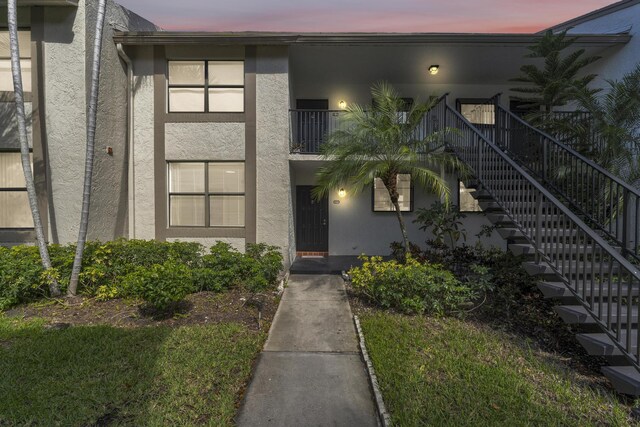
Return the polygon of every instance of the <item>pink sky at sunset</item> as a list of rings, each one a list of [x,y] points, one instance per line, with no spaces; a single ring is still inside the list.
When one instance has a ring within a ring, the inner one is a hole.
[[[610,4],[612,0],[378,0],[325,0],[321,1],[297,0],[242,0],[222,1],[200,0],[116,0],[117,2],[168,30],[217,31],[239,31],[352,32],[500,32],[514,33],[534,32]]]

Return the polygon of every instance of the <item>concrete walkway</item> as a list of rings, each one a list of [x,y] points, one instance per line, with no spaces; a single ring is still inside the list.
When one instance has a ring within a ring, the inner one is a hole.
[[[361,360],[353,321],[343,282],[340,276],[318,275],[292,275],[271,328],[264,350],[261,354],[237,421],[239,426],[377,426],[378,422],[364,364]]]

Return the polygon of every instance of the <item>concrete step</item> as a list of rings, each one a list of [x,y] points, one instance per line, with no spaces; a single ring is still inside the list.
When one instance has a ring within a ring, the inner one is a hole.
[[[498,212],[494,213],[487,214],[487,219],[495,225],[508,225],[506,224],[513,226],[513,222],[510,218],[509,216],[504,213],[496,213]]]
[[[571,254],[580,258],[584,257],[585,251],[586,249],[588,257],[594,254],[599,255],[607,252],[602,247],[596,246],[572,243],[563,243],[561,244],[554,242],[544,244],[543,248],[550,257],[560,259],[567,258],[567,255]],[[516,255],[536,255],[536,248],[531,244],[527,243],[513,243],[508,245],[509,250]]]
[[[569,289],[565,282],[557,282],[543,281],[537,285],[539,289],[543,294],[545,298],[567,298],[575,296]],[[610,296],[616,297],[619,293],[623,296],[628,296],[629,288],[628,284],[624,284],[619,288],[618,284],[612,284],[610,290],[608,285],[602,287],[594,286],[593,291],[593,298],[607,298]],[[584,299],[592,298],[592,291],[590,285],[588,285],[583,294],[582,286],[577,289],[578,295]],[[640,286],[633,286],[631,290],[631,296],[640,296]]]
[[[595,320],[582,305],[562,305],[554,307],[554,309],[559,316],[568,324],[596,324]],[[624,305],[621,308],[620,317],[619,315],[616,303],[611,303],[611,321],[615,323],[620,320],[622,324],[626,324],[627,320],[627,314],[628,306]],[[638,310],[637,306],[631,307],[631,322],[635,324],[638,319]],[[608,304],[602,304],[602,319],[605,319],[608,315]],[[597,314],[599,309],[599,304],[594,304],[592,310]]]
[[[545,228],[540,228],[540,235],[543,237],[547,237],[553,239],[567,239],[576,237],[579,233],[579,231],[575,229],[567,229]],[[524,238],[525,234],[519,229],[515,227],[504,227],[498,229],[499,234],[505,239]],[[536,230],[534,234],[538,234]]]
[[[632,366],[607,366],[602,368],[603,373],[611,382],[617,392],[634,396],[640,395],[640,372]]]
[[[587,350],[588,354],[596,356],[622,356],[623,352],[614,344],[614,340],[604,333],[585,333],[581,334],[577,334],[576,337],[583,347]],[[637,329],[633,328],[631,331],[631,347],[627,350],[634,354],[637,350]],[[622,331],[620,337],[620,342],[626,344],[627,331]]]

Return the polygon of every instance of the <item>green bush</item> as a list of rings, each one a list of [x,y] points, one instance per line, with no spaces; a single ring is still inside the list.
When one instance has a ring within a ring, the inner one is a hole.
[[[133,273],[139,274],[144,269],[156,269],[168,262],[191,270],[192,290],[219,291],[241,285],[254,292],[266,289],[274,284],[282,267],[282,258],[277,248],[261,244],[248,245],[246,254],[240,253],[227,244],[219,242],[205,255],[202,245],[191,242],[166,242],[121,239],[109,242],[86,242],[82,269],[78,291],[82,294],[104,300],[113,298],[130,296],[130,291],[125,285],[126,279]],[[38,250],[35,246],[0,247],[0,311],[15,305],[33,301],[49,296],[47,277],[49,274],[58,279],[61,289],[65,292],[71,272],[76,246],[70,245],[49,245],[53,269],[46,275],[42,267]]]
[[[149,267],[137,267],[135,271],[127,275],[123,282],[123,289],[126,290],[126,294],[141,299],[154,308],[162,311],[166,310],[176,303],[180,302],[189,294],[193,291],[193,282],[191,272],[187,265],[178,263],[174,259],[160,264],[156,264]]]
[[[283,269],[283,259],[277,247],[260,244],[247,244],[246,251],[243,255],[225,242],[217,242],[210,250],[210,254],[203,256],[203,268],[195,274],[196,286],[203,290],[219,290],[241,285],[251,292],[261,292],[276,284],[279,272]]]
[[[474,292],[455,278],[453,274],[438,265],[426,263],[423,264],[411,258],[407,259],[405,265],[393,260],[384,262],[381,257],[361,257],[363,263],[362,267],[352,268],[349,273],[351,277],[354,290],[384,308],[392,308],[409,314],[421,314],[442,315],[457,310],[463,305],[470,302],[475,296]]]

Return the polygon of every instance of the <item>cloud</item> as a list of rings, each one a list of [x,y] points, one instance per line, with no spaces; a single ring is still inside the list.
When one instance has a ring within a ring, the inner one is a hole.
[[[255,30],[259,31],[334,32],[368,31],[385,32],[533,32],[604,6],[613,2],[608,0],[502,0],[324,0],[320,3],[316,0],[235,0],[231,2],[212,2],[208,0],[119,0],[120,3],[168,30],[233,31]]]

